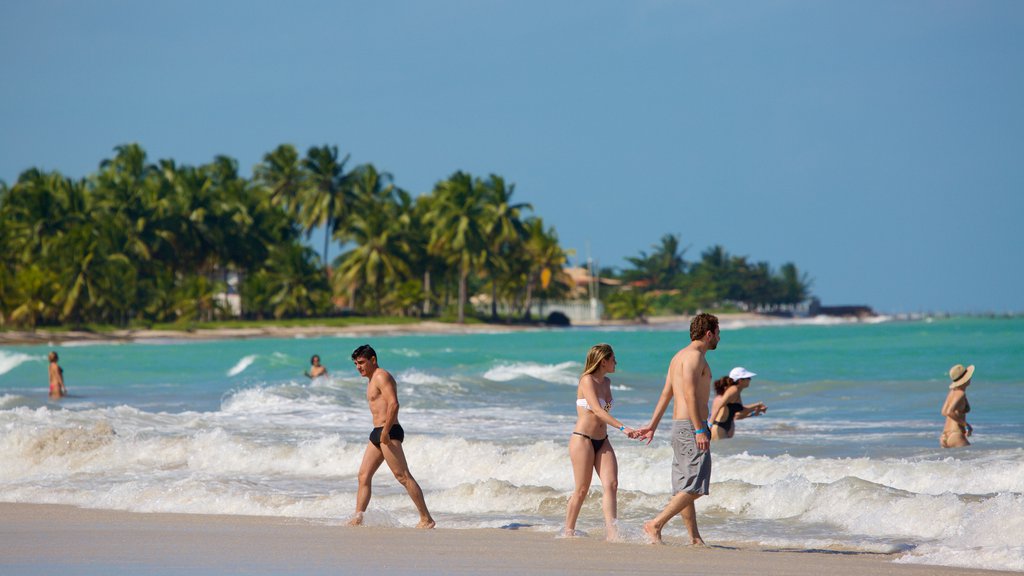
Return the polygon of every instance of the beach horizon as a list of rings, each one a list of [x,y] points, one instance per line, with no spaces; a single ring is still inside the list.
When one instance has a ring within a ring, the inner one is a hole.
[[[709,573],[740,576],[770,574],[799,576],[885,574],[899,576],[952,575],[973,576],[1011,574],[1015,572],[893,562],[900,555],[833,550],[797,550],[711,542],[709,548],[690,547],[677,538],[666,538],[667,545],[604,542],[599,535],[570,539],[559,538],[553,533],[514,526],[499,528],[418,530],[413,528],[348,527],[343,519],[319,520],[279,517],[124,512],[53,504],[0,503],[0,566],[5,574],[42,574],[70,570],[76,574],[268,574],[363,574],[385,570],[389,574],[521,574],[526,575],[620,573],[660,575]]]

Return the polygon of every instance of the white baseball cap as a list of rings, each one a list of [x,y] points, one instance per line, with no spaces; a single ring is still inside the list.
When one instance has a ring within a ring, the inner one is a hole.
[[[742,367],[735,367],[730,371],[729,376],[732,380],[738,380],[746,378],[751,378],[757,374],[749,371]]]

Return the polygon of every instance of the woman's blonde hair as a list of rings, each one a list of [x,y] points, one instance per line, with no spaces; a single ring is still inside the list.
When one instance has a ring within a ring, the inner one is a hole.
[[[606,359],[614,355],[612,348],[609,344],[602,343],[593,346],[588,353],[584,369],[582,375],[587,375],[596,372],[602,362]]]

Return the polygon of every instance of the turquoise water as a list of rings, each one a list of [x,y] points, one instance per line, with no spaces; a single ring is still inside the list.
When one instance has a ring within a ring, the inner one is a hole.
[[[397,376],[410,464],[439,523],[449,527],[497,527],[515,524],[553,532],[559,529],[572,479],[565,447],[575,419],[575,386],[587,349],[598,341],[613,344],[620,364],[613,379],[616,416],[634,426],[647,421],[663,384],[668,359],[689,340],[687,325],[650,328],[540,330],[485,334],[366,336],[57,346],[71,397],[55,404],[46,400],[46,346],[0,346],[0,460],[0,501],[64,503],[125,510],[280,515],[343,523],[354,507],[355,476],[371,423],[365,405],[365,384],[348,361],[352,349],[366,341],[376,347],[381,364]],[[772,325],[725,324],[720,347],[707,356],[716,377],[739,364],[757,373],[743,400],[768,404],[768,414],[738,422],[735,439],[715,443],[712,493],[697,506],[705,538],[790,547],[903,553],[901,561],[1024,570],[1024,319],[953,318],[933,321]],[[620,517],[627,539],[639,536],[639,523],[659,511],[669,493],[667,427],[649,447],[612,435],[620,466]],[[937,447],[950,365],[976,364],[969,419],[975,429],[972,448],[949,451]],[[366,520],[372,524],[402,526],[415,523],[415,510],[392,478],[381,478]],[[580,528],[599,532],[602,524],[596,485],[580,519]],[[312,353],[320,354],[331,374],[312,382],[301,375]],[[666,536],[680,535],[682,527],[672,526]]]

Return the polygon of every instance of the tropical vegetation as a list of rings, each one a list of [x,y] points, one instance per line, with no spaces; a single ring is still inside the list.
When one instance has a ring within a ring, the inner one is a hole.
[[[120,145],[92,174],[78,179],[33,167],[23,172],[11,186],[0,180],[0,327],[192,325],[242,319],[301,319],[347,315],[438,317],[463,322],[469,317],[530,319],[540,301],[572,296],[572,281],[565,271],[572,253],[561,247],[557,234],[527,203],[514,201],[515,186],[499,175],[477,176],[458,170],[417,197],[396,185],[393,176],[369,163],[353,166],[336,146],[313,146],[303,154],[287,143],[265,154],[250,176],[242,175],[236,160],[222,155],[201,166],[181,165],[168,158],[152,162],[139,144]],[[703,307],[723,301],[778,305],[806,299],[809,282],[789,263],[776,274],[764,263],[753,264],[713,246],[694,264],[684,260],[678,237],[667,235],[651,254],[628,259],[632,267],[614,274],[623,281],[618,294],[610,294],[609,310],[616,315],[641,318],[659,310]],[[326,231],[321,251],[305,243],[316,230]],[[332,257],[331,246],[341,244],[343,252]]]
[[[395,185],[392,176],[369,163],[348,168],[349,157],[340,155],[336,146],[313,146],[303,155],[287,143],[266,154],[248,178],[240,175],[236,161],[223,155],[202,166],[179,165],[172,160],[149,161],[141,145],[118,146],[113,157],[102,161],[96,172],[78,180],[36,168],[24,171],[12,186],[0,183],[0,326],[150,325],[168,322],[205,322],[236,316],[249,319],[326,317],[345,312],[375,315],[447,315],[464,322],[470,296],[487,286],[492,298],[511,304],[527,316],[535,298],[557,295],[567,287],[537,282],[546,269],[566,263],[554,229],[545,226],[529,205],[512,201],[514,187],[497,174],[482,178],[460,171],[438,182],[433,191],[416,197]],[[314,230],[326,230],[323,248],[319,254],[303,242]],[[348,249],[330,261],[329,249],[336,241]]]
[[[766,262],[750,262],[746,256],[731,255],[720,245],[711,246],[702,252],[699,260],[690,262],[685,259],[686,248],[682,248],[679,236],[666,233],[653,247],[651,254],[641,251],[639,256],[627,258],[630,267],[623,270],[605,269],[603,276],[621,281],[617,287],[606,294],[609,316],[642,320],[655,313],[681,314],[709,308],[765,312],[789,312],[809,299],[812,280],[792,263],[785,263],[776,271]]]

